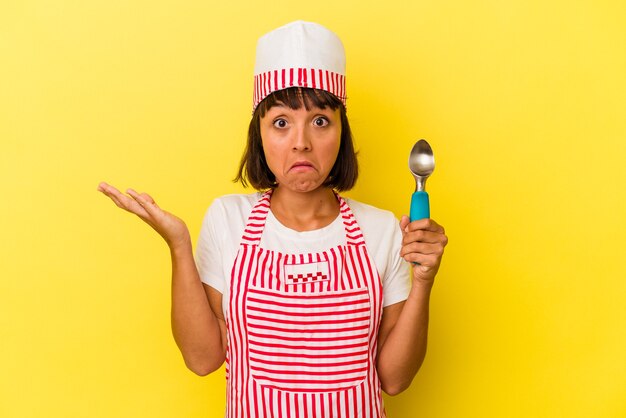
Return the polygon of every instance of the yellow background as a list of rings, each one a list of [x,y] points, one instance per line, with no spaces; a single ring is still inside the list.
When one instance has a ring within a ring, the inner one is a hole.
[[[225,387],[223,369],[203,379],[186,370],[169,329],[169,256],[166,246],[152,230],[95,191],[99,181],[150,192],[161,205],[186,220],[195,241],[204,212],[214,197],[243,190],[232,183],[250,116],[255,40],[262,34],[294,19],[314,20],[334,30],[345,41],[348,63],[348,108],[363,171],[357,188],[347,195],[402,214],[407,212],[413,181],[406,167],[408,153],[416,139],[427,138],[435,150],[438,167],[428,183],[433,217],[445,226],[450,240],[433,296],[429,351],[425,364],[408,391],[386,401],[390,417],[626,417],[626,163],[626,4],[623,0],[407,1],[227,1],[102,0],[28,1],[1,0],[0,13],[0,417],[218,417],[223,415]]]

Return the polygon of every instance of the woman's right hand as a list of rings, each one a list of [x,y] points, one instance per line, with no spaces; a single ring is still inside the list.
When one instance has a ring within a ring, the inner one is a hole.
[[[97,190],[109,197],[118,207],[136,215],[153,228],[158,233],[163,237],[171,249],[179,248],[179,247],[190,244],[190,237],[188,229],[183,220],[168,212],[160,208],[151,196],[146,193],[139,193],[131,189],[126,190],[128,195],[122,193],[114,187],[102,181],[98,186]]]

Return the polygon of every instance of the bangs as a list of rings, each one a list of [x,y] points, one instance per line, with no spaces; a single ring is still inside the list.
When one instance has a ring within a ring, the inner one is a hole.
[[[258,106],[258,111],[262,117],[274,106],[281,104],[287,106],[293,110],[297,110],[303,107],[308,111],[314,108],[324,109],[328,107],[335,110],[344,104],[337,97],[327,91],[310,88],[292,87],[285,89],[276,91],[266,97]]]

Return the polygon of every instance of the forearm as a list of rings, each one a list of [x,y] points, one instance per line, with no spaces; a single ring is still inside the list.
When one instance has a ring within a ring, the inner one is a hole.
[[[414,284],[394,327],[390,332],[378,354],[378,372],[383,388],[387,394],[394,395],[400,393],[408,387],[422,364],[426,353],[429,316],[429,302],[432,285],[418,285]]]
[[[219,368],[224,360],[220,329],[218,321],[210,306],[195,264],[190,240],[186,240],[185,243],[174,248],[170,248],[172,260],[172,306],[171,315],[173,335],[188,368],[200,375],[205,375]]]

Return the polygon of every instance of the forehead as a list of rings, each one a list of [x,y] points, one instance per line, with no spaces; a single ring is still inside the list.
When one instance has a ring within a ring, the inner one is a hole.
[[[327,92],[310,88],[289,88],[283,90],[277,91],[271,94],[262,101],[259,105],[260,116],[264,116],[265,113],[276,106],[285,107],[296,110],[303,108],[307,110],[314,109],[322,110],[328,108],[334,110],[338,108],[340,102]]]
[[[285,103],[278,101],[266,109],[266,113],[286,112],[287,113],[318,113],[333,114],[339,111],[338,109],[333,109],[328,106],[321,107],[314,104],[309,104],[309,106],[300,106],[296,108]]]

